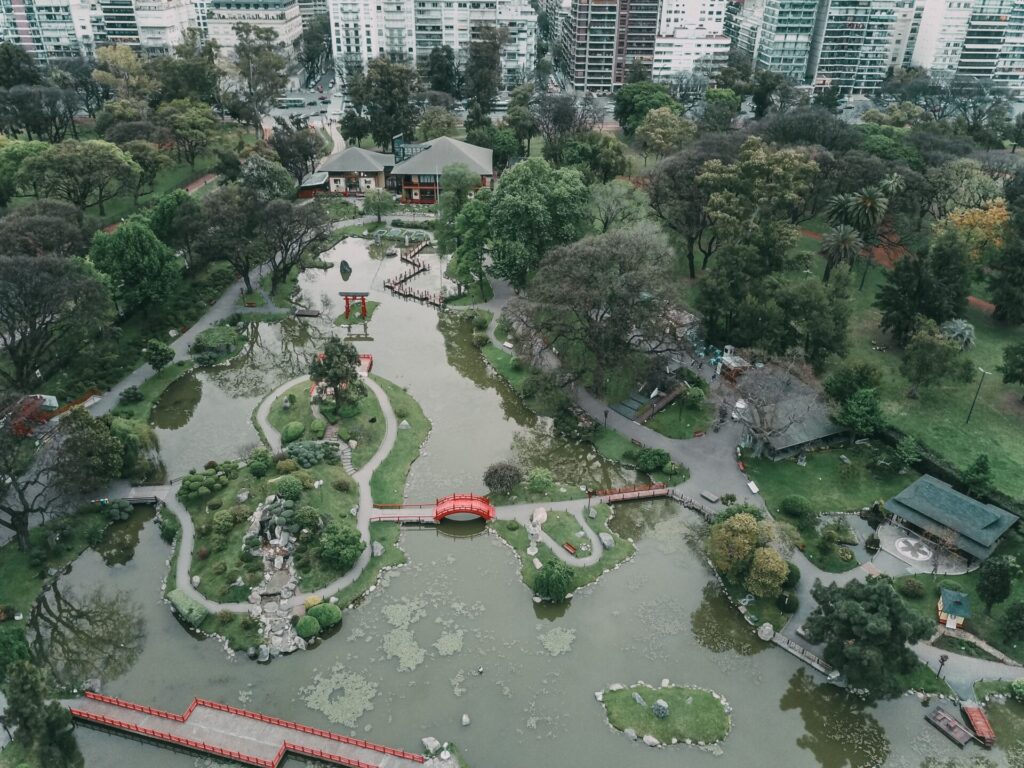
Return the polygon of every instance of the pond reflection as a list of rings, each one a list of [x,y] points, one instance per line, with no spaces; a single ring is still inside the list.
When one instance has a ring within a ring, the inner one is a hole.
[[[150,413],[150,422],[155,426],[161,429],[175,430],[185,426],[192,417],[200,401],[202,394],[202,384],[195,371],[189,371],[173,381],[164,391],[154,404]]]
[[[155,509],[150,506],[139,506],[134,509],[128,519],[108,526],[99,544],[93,547],[100,555],[107,566],[124,565],[133,559],[139,541],[141,530],[148,521],[152,520],[155,514]]]
[[[700,605],[691,615],[691,627],[695,638],[700,645],[716,653],[733,652],[742,655],[753,655],[767,649],[769,645],[759,640],[752,632],[751,628],[734,607],[730,604],[723,588],[716,582],[709,582],[703,589],[703,599]]]

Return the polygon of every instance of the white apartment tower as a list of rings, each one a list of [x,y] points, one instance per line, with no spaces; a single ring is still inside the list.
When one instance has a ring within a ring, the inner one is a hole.
[[[302,22],[298,0],[262,0],[255,2],[248,0],[208,0],[206,23],[208,37],[217,41],[224,50],[232,50],[238,40],[233,27],[239,23],[247,23],[255,26],[274,30],[278,36],[278,41],[289,47],[296,43],[302,32]]]
[[[718,71],[726,62],[731,43],[724,31],[726,0],[662,0],[652,68],[652,79],[656,82],[671,81],[676,75],[699,69],[706,72]]]
[[[0,4],[0,40],[15,42],[42,65],[53,59],[93,55],[95,49],[98,25],[102,29],[102,17],[99,11],[86,0],[3,0]]]
[[[819,7],[807,73],[807,80],[817,90],[835,86],[842,94],[870,94],[877,91],[886,77],[893,62],[893,52],[896,48],[901,18],[900,7],[908,5],[908,0],[823,0]]]

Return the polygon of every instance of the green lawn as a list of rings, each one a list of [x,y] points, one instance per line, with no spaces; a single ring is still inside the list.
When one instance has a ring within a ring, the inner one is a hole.
[[[543,523],[542,528],[558,546],[567,542],[578,548],[582,542],[589,540],[578,535],[582,530],[574,516],[565,511],[552,510],[548,514],[548,519]],[[577,557],[586,557],[589,552],[578,551]]]
[[[727,736],[731,728],[731,719],[721,701],[705,690],[678,686],[663,688],[638,685],[614,691],[606,690],[603,695],[603,702],[610,724],[618,730],[632,729],[639,737],[650,734],[663,743],[670,744],[673,738],[681,742],[688,740],[707,744],[720,741]],[[664,700],[668,707],[668,717],[658,718],[652,713],[652,704],[659,699]],[[642,707],[633,697],[636,692],[646,702]]]
[[[874,446],[849,446],[845,448],[808,453],[806,466],[801,467],[792,459],[774,462],[769,459],[743,458],[748,474],[756,483],[770,511],[777,512],[783,498],[792,495],[805,496],[819,513],[857,510],[881,499],[888,499],[917,479],[918,474],[909,470],[903,474],[885,469],[875,469],[869,466],[875,456],[880,455]],[[849,466],[840,460],[842,454],[851,460]]]
[[[276,399],[272,405],[268,414],[268,422],[281,434],[287,424],[296,421],[303,424],[306,431],[301,439],[310,439],[309,428],[314,419],[310,403],[309,392],[312,384],[309,380],[296,385]],[[285,402],[290,397],[294,398],[294,403],[290,408],[285,409]]]
[[[359,402],[356,412],[350,415],[350,411],[344,411],[338,424],[340,438],[344,440],[356,439],[357,445],[352,452],[352,463],[357,470],[370,460],[377,451],[383,439],[386,429],[385,419],[379,402],[373,393],[368,392]]]
[[[364,323],[368,323],[372,318],[376,310],[379,306],[380,302],[371,300],[367,300],[366,305],[366,317],[361,316],[361,307],[358,302],[354,302],[351,307],[349,317],[345,317],[344,313],[339,314],[333,323],[337,326],[360,325]]]
[[[909,608],[937,623],[936,606],[938,595],[938,583],[947,583],[970,596],[971,615],[965,622],[963,629],[976,635],[997,649],[1020,663],[1024,663],[1024,640],[1007,640],[1001,630],[1001,621],[1008,606],[1015,602],[1024,601],[1024,579],[1014,579],[1012,593],[1007,600],[994,606],[988,614],[977,592],[978,571],[958,576],[919,574],[912,576],[925,586],[925,595],[919,599],[902,598]],[[1005,535],[993,556],[1012,555],[1024,564],[1024,535],[1015,528]],[[898,582],[912,577],[901,577]]]
[[[775,599],[756,598],[753,602],[748,603],[746,616],[757,626],[765,622],[769,622],[776,631],[781,630],[789,620],[789,615],[782,612],[777,606]],[[749,594],[745,586],[733,583],[722,576],[722,582],[726,591],[736,604]]]
[[[399,429],[392,450],[372,475],[370,484],[373,501],[379,504],[401,504],[404,500],[404,489],[409,470],[420,454],[421,446],[430,429],[430,423],[413,397],[392,382],[375,376],[374,380],[384,389],[399,422],[406,420],[410,426],[406,429]]]
[[[991,661],[999,661],[996,658],[973,643],[969,642],[947,635],[942,635],[931,644],[934,646],[948,652],[970,657]]]
[[[145,398],[139,402],[128,404],[119,404],[113,411],[115,415],[137,420],[148,423],[151,409],[169,385],[193,367],[195,361],[189,359],[174,362],[157,372],[138,387]]]
[[[601,558],[594,565],[572,568],[575,576],[574,590],[598,579],[605,571],[626,560],[634,554],[635,546],[609,529],[606,523],[611,515],[611,507],[601,504],[596,506],[597,514],[594,520],[586,518],[587,524],[597,533],[606,532],[611,534],[616,544],[609,550],[603,550]],[[524,526],[515,521],[498,519],[493,522],[494,531],[518,553],[522,564],[520,573],[525,585],[532,590],[537,571],[526,551],[529,546],[529,540]],[[537,557],[542,563],[553,562],[559,558],[543,543],[539,543]],[[549,509],[549,515],[554,514]]]
[[[259,621],[246,615],[226,612],[209,614],[200,626],[200,630],[208,634],[216,634],[225,638],[232,649],[243,653],[249,648],[258,646],[265,641],[259,630]]]
[[[706,402],[695,408],[687,406],[679,398],[646,422],[646,426],[667,437],[675,439],[684,439],[693,437],[696,432],[708,432],[715,416],[715,408]]]
[[[949,696],[953,693],[947,683],[942,679],[929,667],[919,661],[916,666],[908,673],[898,676],[903,690],[913,690],[933,694],[941,694]]]

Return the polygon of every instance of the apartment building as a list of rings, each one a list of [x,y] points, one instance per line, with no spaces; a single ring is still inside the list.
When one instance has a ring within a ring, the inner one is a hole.
[[[87,0],[0,0],[0,40],[11,41],[19,45],[40,64],[45,64],[53,59],[92,55],[95,49],[97,25],[102,29],[102,14]]]
[[[276,31],[280,42],[287,46],[295,45],[302,33],[302,22],[298,0],[208,0],[206,24],[208,37],[217,41],[225,51],[232,49],[238,40],[233,27],[241,22]]]
[[[817,17],[807,72],[808,81],[816,90],[834,87],[844,94],[869,94],[877,91],[885,79],[892,64],[901,20],[900,7],[909,5],[909,0],[822,0]]]
[[[652,79],[656,82],[669,82],[678,74],[697,70],[713,72],[725,65],[732,42],[724,32],[726,0],[702,0],[695,2],[688,0],[663,0],[659,14],[658,33],[656,37],[652,70]]]

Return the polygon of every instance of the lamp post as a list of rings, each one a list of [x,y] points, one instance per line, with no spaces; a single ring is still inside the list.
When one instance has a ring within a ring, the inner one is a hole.
[[[986,376],[989,372],[980,367],[978,369],[981,373],[981,375],[977,389],[965,421],[965,425],[969,423],[972,414],[978,398],[983,383]]]
[[[939,658],[939,667],[937,673],[937,675],[941,677],[943,667],[944,667],[945,663],[949,660],[949,656],[946,654],[942,654]]]

